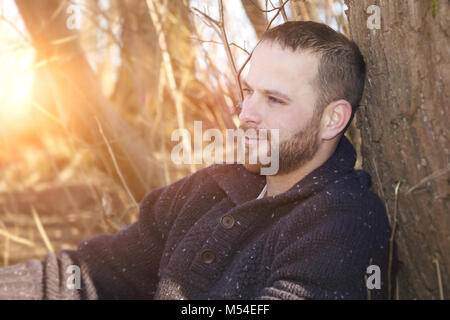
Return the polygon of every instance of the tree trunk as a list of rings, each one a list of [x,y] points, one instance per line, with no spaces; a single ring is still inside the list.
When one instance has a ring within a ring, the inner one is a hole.
[[[254,29],[258,39],[259,39],[266,29],[268,24],[265,13],[263,12],[261,8],[257,7],[258,1],[256,0],[242,0],[242,5],[249,20]]]
[[[321,4],[323,6],[329,4],[322,1],[315,0],[312,4],[311,1],[299,0],[295,0],[288,3],[291,13],[291,20],[296,21],[313,21],[322,22],[317,15],[317,6]]]
[[[69,30],[66,26],[67,17],[66,10],[67,1],[47,0],[34,1],[22,0],[16,0],[17,6],[24,21],[39,57],[46,62],[45,67],[48,72],[47,80],[52,82],[52,93],[61,114],[61,118],[68,131],[88,143],[88,147],[97,154],[102,162],[111,168],[118,181],[131,191],[135,201],[139,202],[142,196],[152,188],[157,187],[160,180],[157,176],[160,172],[148,164],[152,155],[147,143],[120,117],[103,94],[99,81],[87,61],[79,40],[79,32]],[[100,133],[99,122],[103,130],[104,136]],[[108,142],[114,157],[108,149]]]
[[[397,297],[401,299],[450,299],[450,239],[448,123],[450,122],[448,105],[449,97],[450,70],[448,1],[431,0],[401,1],[346,0],[351,35],[362,51],[368,67],[368,76],[365,93],[356,120],[361,133],[362,141],[363,168],[372,174],[374,190],[385,200],[391,224],[397,223],[396,241],[398,245],[399,267],[397,281]],[[381,23],[380,29],[376,29],[376,11],[366,10],[375,3],[380,10]]]
[[[124,0],[116,0],[120,15],[123,20],[122,27],[122,44],[121,55],[122,63],[119,68],[118,77],[114,92],[111,98],[112,101],[121,111],[141,114],[146,111],[144,107],[147,102],[151,103],[156,100],[159,82],[161,57],[157,39],[156,31],[150,18],[147,5],[145,1]]]

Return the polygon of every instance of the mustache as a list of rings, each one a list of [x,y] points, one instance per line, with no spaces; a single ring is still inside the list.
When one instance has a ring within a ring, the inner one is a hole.
[[[254,127],[246,124],[242,124],[239,126],[239,130],[240,129],[244,131],[246,131],[250,129],[253,129],[257,131],[260,129],[256,127]]]
[[[272,135],[271,133],[271,129],[262,128],[258,128],[258,127],[246,124],[241,124],[240,126],[239,124],[239,129],[244,131],[244,133],[248,133],[248,130],[251,130],[250,133],[251,136],[256,138],[256,137],[265,139],[270,140]]]

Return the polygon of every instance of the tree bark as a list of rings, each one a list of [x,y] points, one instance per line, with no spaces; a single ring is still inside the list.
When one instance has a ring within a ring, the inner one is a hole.
[[[374,0],[346,0],[351,36],[359,46],[365,58],[368,69],[365,94],[356,117],[357,125],[361,132],[362,142],[363,168],[372,174],[374,189],[386,202],[391,225],[397,221],[396,241],[398,245],[399,267],[397,281],[397,297],[401,299],[450,299],[450,259],[449,160],[448,143],[450,63],[448,1],[433,0],[403,1],[374,1],[380,9],[381,19],[380,29],[369,29],[366,23],[375,14],[366,10]]]
[[[159,82],[161,57],[157,39],[156,31],[150,18],[147,5],[145,1],[124,0],[116,0],[120,15],[123,19],[121,36],[122,40],[122,46],[121,53],[122,63],[119,68],[118,77],[113,95],[111,99],[115,105],[123,111],[141,114],[145,112],[145,106],[147,101],[151,102],[156,100]]]
[[[49,0],[32,1],[24,0],[16,0],[17,6],[24,21],[39,57],[46,62],[45,66],[48,75],[47,80],[52,82],[52,95],[59,109],[62,121],[68,131],[84,141],[106,166],[110,166],[118,181],[123,184],[119,171],[123,177],[126,185],[132,192],[134,199],[129,199],[138,202],[147,191],[158,186],[159,178],[159,170],[153,171],[154,167],[150,166],[151,152],[147,144],[120,116],[111,105],[109,101],[103,94],[99,81],[90,66],[81,47],[77,31],[69,30],[66,26],[67,17],[66,10],[67,1]],[[109,143],[119,169],[115,166],[113,158],[107,147]],[[103,130],[104,136],[100,133],[98,122]]]
[[[259,39],[266,29],[268,22],[264,13],[261,8],[257,7],[258,0],[242,0],[242,5],[249,20],[254,29],[258,39]]]

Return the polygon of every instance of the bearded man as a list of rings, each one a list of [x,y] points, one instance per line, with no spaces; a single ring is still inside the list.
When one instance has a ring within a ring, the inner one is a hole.
[[[356,44],[322,23],[297,21],[285,23],[269,30],[262,37],[251,57],[249,71],[243,82],[244,98],[239,116],[242,129],[278,130],[278,171],[272,175],[260,175],[261,164],[215,164],[171,184],[148,193],[141,203],[139,221],[113,235],[101,235],[80,244],[77,250],[64,250],[57,256],[49,253],[43,261],[35,260],[0,270],[0,297],[20,299],[312,299],[346,299],[387,298],[390,262],[389,241],[391,230],[383,203],[378,196],[369,190],[371,179],[367,172],[355,169],[356,153],[351,143],[344,135],[361,100],[366,74],[364,60]],[[79,267],[80,281],[77,287],[66,285],[66,269],[74,266]],[[244,140],[247,151],[264,141],[261,137],[247,135]]]

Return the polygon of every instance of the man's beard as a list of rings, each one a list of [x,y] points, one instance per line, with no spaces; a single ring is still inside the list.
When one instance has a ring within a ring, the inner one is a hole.
[[[311,121],[307,126],[296,133],[293,136],[279,144],[279,167],[277,175],[285,175],[299,168],[311,160],[316,153],[319,147],[319,142],[318,135],[320,127],[320,119],[322,114],[315,111]],[[260,173],[261,167],[269,167],[270,163],[266,165],[261,164],[259,161],[255,164],[249,163],[249,149],[247,145],[245,148],[245,160],[243,164],[246,169],[255,173]],[[244,131],[252,127],[244,125],[240,126]],[[270,131],[268,134],[269,153],[270,155]]]

